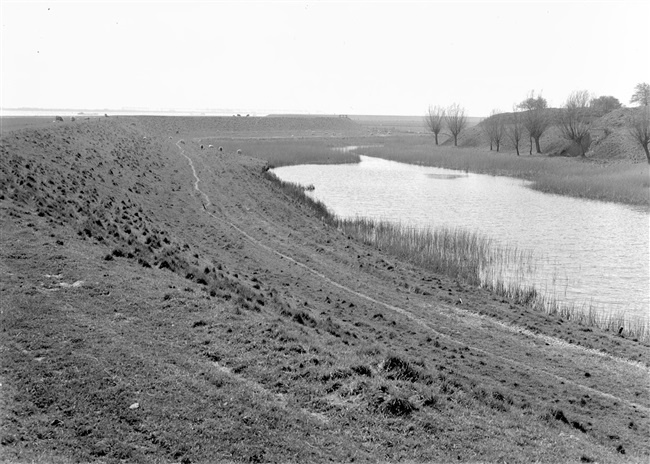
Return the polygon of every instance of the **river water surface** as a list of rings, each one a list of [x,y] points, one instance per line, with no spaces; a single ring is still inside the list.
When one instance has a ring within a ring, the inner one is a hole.
[[[537,265],[535,284],[538,289],[562,300],[580,305],[593,303],[599,311],[624,312],[629,316],[650,317],[650,276],[649,213],[642,208],[542,193],[530,189],[528,181],[429,167],[425,167],[361,156],[361,163],[338,165],[303,165],[277,168],[273,170],[280,179],[305,185],[313,184],[315,188],[309,195],[325,203],[332,212],[343,218],[364,217],[389,220],[416,227],[459,227],[484,234],[505,245],[532,252]]]

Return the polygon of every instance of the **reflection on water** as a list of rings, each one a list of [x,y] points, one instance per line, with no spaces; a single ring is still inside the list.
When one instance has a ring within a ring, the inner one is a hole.
[[[468,177],[468,173],[462,174],[451,174],[431,173],[427,173],[426,176],[433,179],[447,180],[451,180],[463,177]]]
[[[275,172],[282,180],[316,186],[310,195],[322,201],[338,216],[354,218],[358,216],[395,221],[414,227],[459,227],[480,232],[504,244],[531,251],[535,258],[537,288],[554,294],[566,301],[595,304],[601,309],[618,311],[648,317],[650,303],[649,246],[649,214],[642,209],[621,205],[540,193],[526,187],[527,181],[404,164],[362,156],[359,164],[333,165],[306,165],[277,168]]]

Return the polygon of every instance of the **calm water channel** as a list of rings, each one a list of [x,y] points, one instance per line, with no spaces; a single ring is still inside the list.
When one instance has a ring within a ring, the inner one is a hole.
[[[416,227],[458,227],[482,233],[505,245],[532,251],[536,262],[535,286],[561,299],[579,304],[594,303],[602,311],[622,311],[631,316],[650,317],[649,213],[642,209],[611,203],[583,200],[537,192],[528,188],[526,181],[437,168],[411,165],[362,156],[360,164],[330,165],[304,165],[278,168],[274,170],[280,179],[305,185],[313,184],[316,189],[308,194],[322,201],[336,214],[346,218],[365,217],[389,220]]]

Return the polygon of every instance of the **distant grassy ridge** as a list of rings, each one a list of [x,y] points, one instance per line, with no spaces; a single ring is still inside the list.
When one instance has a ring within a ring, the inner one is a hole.
[[[304,193],[304,188],[294,183],[282,181],[270,171],[265,176],[281,186],[287,194],[308,206],[319,218],[354,238],[377,247],[405,261],[422,267],[430,271],[446,275],[472,285],[483,287],[516,303],[587,326],[618,332],[621,328],[627,336],[646,342],[650,341],[650,320],[627,316],[623,313],[606,311],[589,304],[564,303],[556,299],[554,295],[544,293],[526,281],[525,277],[534,265],[534,258],[531,253],[501,244],[480,233],[456,228],[419,229],[385,221],[363,218],[343,219],[332,214],[322,202],[312,199]]]
[[[350,134],[361,134],[367,129],[346,118],[332,117],[248,117],[244,116],[239,117],[235,116],[204,116],[200,117],[190,116],[139,116],[135,119],[152,133],[159,131],[173,136],[177,134],[182,137],[198,135],[205,137],[209,135],[232,137],[257,136],[282,136],[289,137],[310,136],[314,135],[343,136]]]
[[[363,150],[362,154],[405,163],[438,167],[492,175],[513,177],[532,181],[531,188],[539,191],[575,197],[650,207],[650,169],[647,163],[596,164],[568,158],[551,158],[539,156],[517,156],[510,153],[483,152],[476,149],[466,149],[432,145],[432,140],[421,137],[391,137],[385,139],[382,147],[370,147]]]
[[[337,164],[356,163],[360,162],[360,156],[352,151],[343,151],[336,149],[347,146],[345,139],[313,138],[308,139],[290,138],[281,138],[277,139],[218,140],[214,142],[222,144],[226,152],[234,152],[240,148],[243,154],[267,160],[271,167],[277,167],[300,164]]]

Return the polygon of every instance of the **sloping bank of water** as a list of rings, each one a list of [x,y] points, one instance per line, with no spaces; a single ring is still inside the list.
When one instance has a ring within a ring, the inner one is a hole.
[[[482,241],[481,249],[490,249],[489,256],[473,266],[482,283],[504,292],[517,293],[524,299],[534,295],[548,310],[574,312],[616,327],[624,321],[647,327],[650,299],[648,290],[649,274],[649,215],[647,209],[541,193],[528,188],[529,182],[510,178],[468,173],[446,169],[411,165],[362,156],[359,164],[337,165],[303,165],[278,168],[273,171],[282,180],[316,187],[309,196],[322,202],[338,217],[349,220],[365,218],[373,221],[356,221],[359,233],[368,241],[397,243],[399,234],[408,245],[400,245],[403,255],[410,246],[410,253],[420,261],[433,248],[450,245],[456,229],[479,232],[466,234],[461,242]],[[447,238],[434,245],[426,231],[441,229],[448,230]],[[454,256],[458,263],[468,259],[456,244],[445,252]],[[381,228],[378,221],[386,221],[395,227],[391,230],[385,223]],[[349,228],[354,221],[347,221]]]

